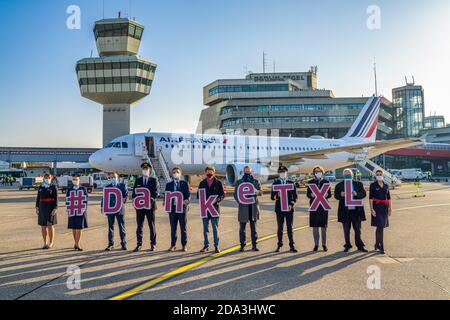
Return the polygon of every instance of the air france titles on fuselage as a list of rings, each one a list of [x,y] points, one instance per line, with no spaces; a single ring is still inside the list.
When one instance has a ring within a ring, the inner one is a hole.
[[[181,136],[176,138],[172,137],[161,137],[160,142],[161,143],[184,143],[182,142],[189,143],[197,143],[206,144],[221,143],[218,138],[214,137],[205,138],[189,137],[183,137]],[[227,139],[223,139],[222,143],[226,143]]]

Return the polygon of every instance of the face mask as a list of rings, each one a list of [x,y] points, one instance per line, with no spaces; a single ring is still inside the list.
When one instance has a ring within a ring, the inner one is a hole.
[[[149,177],[150,173],[150,171],[148,170],[143,170],[142,173],[144,177]]]
[[[344,179],[347,180],[352,180],[353,178],[353,176],[349,174],[345,174],[347,175],[344,175]]]
[[[244,173],[244,177],[243,175],[244,179],[250,179],[251,175],[250,173]]]
[[[382,176],[376,176],[376,180],[379,181],[384,181],[384,177]]]
[[[112,178],[111,181],[112,184],[117,184],[117,178]]]
[[[287,178],[287,173],[283,172],[279,174],[280,178],[283,179],[283,180]]]
[[[51,180],[49,179],[44,179],[44,182],[47,186],[51,184]]]
[[[323,177],[323,173],[321,172],[317,172],[316,174],[315,172],[315,176],[317,179],[321,179]]]
[[[175,173],[172,175],[173,179],[178,180],[180,179],[180,173]]]
[[[213,176],[213,174],[212,173],[208,173],[207,176],[210,180]]]

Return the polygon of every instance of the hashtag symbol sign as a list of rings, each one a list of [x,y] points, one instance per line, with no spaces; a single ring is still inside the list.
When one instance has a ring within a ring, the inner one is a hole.
[[[85,212],[87,208],[87,198],[83,191],[84,190],[72,190],[66,198],[66,206],[69,217],[78,216],[82,216]]]

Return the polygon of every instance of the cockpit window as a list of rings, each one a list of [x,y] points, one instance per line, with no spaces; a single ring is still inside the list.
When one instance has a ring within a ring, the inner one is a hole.
[[[105,148],[109,148],[113,147],[114,143],[110,143],[106,145]]]
[[[128,149],[128,143],[124,142],[122,142],[122,148],[127,149]]]
[[[116,142],[115,144],[114,142],[114,148],[121,148],[121,143],[120,142]]]

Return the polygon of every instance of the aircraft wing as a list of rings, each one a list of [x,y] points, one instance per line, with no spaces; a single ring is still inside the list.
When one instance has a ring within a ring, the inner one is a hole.
[[[389,140],[345,146],[310,151],[294,153],[286,155],[280,155],[277,159],[273,159],[285,164],[291,163],[295,163],[304,159],[327,159],[329,154],[343,152],[356,153],[367,152],[371,158],[389,151],[415,146],[423,143],[423,140],[416,138],[411,139],[401,139]]]

